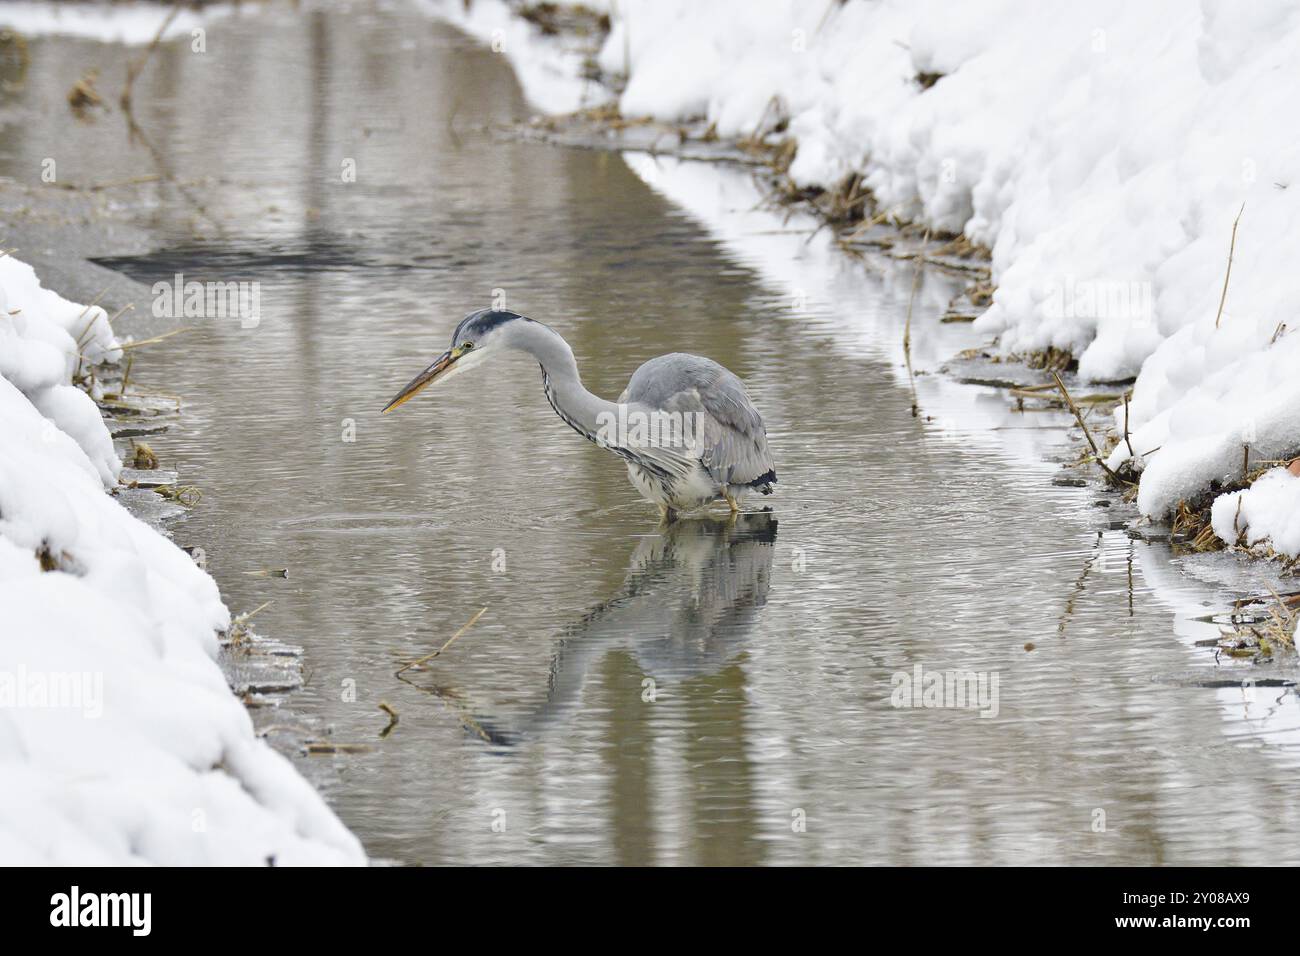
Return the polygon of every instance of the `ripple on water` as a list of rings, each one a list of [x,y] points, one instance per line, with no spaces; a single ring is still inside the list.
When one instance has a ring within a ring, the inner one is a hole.
[[[314,12],[310,31],[292,16],[214,22],[223,69],[200,71],[182,43],[157,51],[159,75],[185,75],[161,100],[136,90],[136,122],[163,142],[178,181],[203,184],[205,210],[221,215],[220,242],[183,190],[162,190],[148,220],[161,253],[108,262],[147,284],[192,271],[265,283],[257,328],[218,323],[148,354],[148,380],[187,397],[187,415],[150,445],[205,492],[175,536],[203,549],[232,609],[260,607],[258,630],[303,649],[304,682],[276,722],[323,729],[370,752],[296,759],[374,855],[412,862],[1212,863],[1300,861],[1295,802],[1279,769],[1295,697],[1244,704],[1239,690],[1151,680],[1213,667],[1201,603],[1223,592],[1186,589],[1165,544],[1134,541],[1099,518],[1089,489],[1051,487],[1068,422],[1047,412],[1027,421],[997,389],[959,386],[933,371],[959,348],[979,344],[968,326],[926,326],[953,295],[951,280],[928,275],[918,295],[911,381],[896,354],[912,278],[821,264],[805,234],[773,269],[744,245],[744,232],[705,231],[669,200],[671,168],[651,191],[616,154],[554,149],[481,135],[468,128],[528,115],[507,64],[404,8],[355,17],[337,9]],[[630,489],[622,464],[579,440],[550,413],[533,363],[510,359],[381,419],[382,402],[443,347],[456,320],[496,294],[565,333],[594,392],[615,396],[645,358],[678,349],[713,356],[743,377],[767,419],[780,476],[771,514],[686,522],[667,530]],[[65,96],[68,62],[85,54],[75,40],[33,40],[25,87],[10,92],[31,128],[0,146],[0,173],[28,181],[50,141],[64,143],[60,172],[72,181],[128,180],[148,159],[111,117],[90,125],[36,106]],[[891,706],[894,678],[918,666],[998,675],[999,713]],[[743,212],[759,205],[744,179],[695,168],[697,190]],[[400,663],[432,653],[484,606],[488,611],[444,654],[400,681]],[[790,286],[833,291],[832,301],[792,313]],[[359,181],[343,186],[326,173],[344,156],[358,159]],[[285,580],[243,574],[247,568],[289,567]],[[123,69],[128,52],[108,48],[102,68]],[[213,148],[213,130],[239,129],[227,148]],[[386,737],[381,700],[401,714]],[[1108,833],[1092,832],[1095,809],[1107,811]],[[413,36],[430,55],[405,55]]]

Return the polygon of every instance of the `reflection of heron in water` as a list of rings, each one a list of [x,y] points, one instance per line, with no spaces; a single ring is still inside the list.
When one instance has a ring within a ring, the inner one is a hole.
[[[614,650],[628,650],[635,656],[643,672],[658,681],[684,679],[719,672],[738,652],[766,602],[778,521],[767,512],[740,515],[724,520],[706,518],[684,519],[664,527],[661,534],[643,539],[633,553],[628,574],[618,595],[595,607],[564,630],[553,658],[546,700],[514,728],[505,730],[489,717],[461,712],[466,728],[493,744],[511,746],[526,736],[539,733],[576,711],[588,673],[596,663]],[[422,685],[422,689],[448,700],[449,695],[440,688]]]

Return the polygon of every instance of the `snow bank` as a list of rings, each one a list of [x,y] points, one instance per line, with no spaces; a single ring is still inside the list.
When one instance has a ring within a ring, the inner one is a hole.
[[[1240,543],[1250,546],[1268,543],[1276,553],[1292,557],[1300,556],[1300,478],[1284,468],[1276,468],[1263,475],[1248,489],[1221,496],[1213,503],[1212,520],[1215,534],[1230,545]]]
[[[997,293],[976,329],[994,334],[1007,354],[1059,348],[1076,355],[1083,379],[1104,382],[1138,375],[1129,415],[1144,513],[1160,519],[1185,498],[1239,475],[1243,433],[1256,460],[1300,452],[1294,304],[1300,291],[1291,233],[1300,213],[1300,127],[1287,122],[1300,88],[1293,65],[1300,57],[1300,7],[1281,0],[1239,5],[1226,0],[1025,4],[1014,0],[801,3],[797,0],[623,0],[609,6],[614,26],[597,58],[603,71],[628,76],[619,104],[624,115],[676,120],[702,116],[725,137],[762,133],[784,118],[799,147],[790,174],[801,185],[830,186],[859,171],[883,208],[990,246]],[[1215,328],[1233,224],[1244,204],[1227,301]],[[506,6],[475,0],[476,17]],[[541,85],[521,75],[527,94],[538,98]],[[1129,457],[1124,443],[1110,465]]]
[[[8,2],[0,3],[0,26],[12,29],[25,36],[59,35],[99,41],[129,44],[145,44],[151,42],[163,21],[170,15],[171,7],[159,3],[113,4],[72,2]],[[182,10],[168,26],[163,38],[183,35],[217,17],[229,15],[235,11],[233,4],[208,5],[200,12]]]
[[[1143,512],[1157,518],[1166,516],[1180,501],[1193,499],[1210,489],[1238,482],[1262,462],[1289,459],[1300,447],[1300,334],[1283,335],[1273,342],[1272,318],[1257,321],[1247,316],[1224,317],[1222,328],[1215,330],[1212,315],[1201,323],[1184,328],[1148,360],[1136,385],[1131,412],[1134,427],[1128,443],[1122,442],[1111,454],[1110,465],[1116,469],[1126,462],[1142,469],[1138,503]],[[1137,457],[1130,457],[1128,444]]]
[[[290,764],[255,736],[248,714],[229,689],[216,662],[217,632],[231,621],[214,582],[173,543],[131,515],[105,491],[122,468],[94,401],[70,382],[81,361],[115,360],[121,353],[103,309],[72,304],[40,286],[30,266],[4,256],[0,260],[0,781],[0,863],[98,864],[147,862],[163,864],[361,863],[361,847]]]
[[[19,389],[50,423],[49,435],[73,440],[70,446],[83,452],[78,462],[108,486],[114,484],[121,466],[92,397],[71,384],[76,369],[106,361],[115,362],[122,357],[103,309],[97,306],[79,306],[41,287],[33,268],[6,255],[0,258],[0,376]]]

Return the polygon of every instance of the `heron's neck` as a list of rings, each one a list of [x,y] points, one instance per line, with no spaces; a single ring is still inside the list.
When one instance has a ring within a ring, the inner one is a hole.
[[[573,352],[560,334],[544,324],[534,321],[518,322],[511,343],[513,347],[530,353],[541,365],[545,390],[552,407],[563,420],[586,437],[595,441],[602,422],[611,421],[601,413],[617,416],[617,404],[600,398],[589,391],[582,384]]]

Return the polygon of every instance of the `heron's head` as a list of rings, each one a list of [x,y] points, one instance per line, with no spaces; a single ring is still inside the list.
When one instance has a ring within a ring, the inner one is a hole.
[[[505,346],[510,337],[510,326],[516,322],[531,322],[527,318],[511,311],[488,309],[482,309],[467,315],[454,330],[450,348],[439,356],[425,369],[405,386],[383,409],[384,414],[403,404],[433,382],[446,380],[484,362],[494,352]]]

